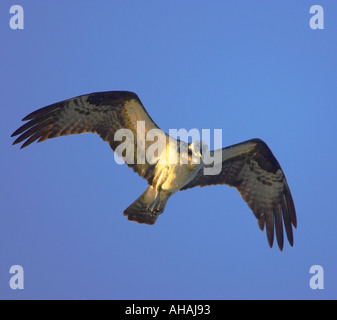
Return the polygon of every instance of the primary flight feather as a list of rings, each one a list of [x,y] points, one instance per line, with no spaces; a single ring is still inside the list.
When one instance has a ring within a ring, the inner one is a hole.
[[[205,175],[203,170],[210,165],[203,161],[203,142],[185,143],[186,149],[180,146],[185,144],[167,135],[156,125],[147,112],[136,94],[128,91],[111,91],[94,93],[73,98],[39,109],[26,116],[22,121],[28,121],[11,135],[19,136],[13,144],[23,142],[21,149],[38,140],[38,142],[55,137],[92,132],[98,134],[104,141],[108,142],[112,149],[140,176],[148,181],[149,187],[139,198],[124,211],[129,220],[152,225],[156,222],[159,214],[163,213],[168,199],[179,190],[184,190],[198,186],[223,185],[235,186],[258,220],[258,225],[262,231],[266,227],[268,243],[272,248],[275,230],[279,249],[283,250],[283,224],[290,244],[293,247],[293,231],[292,226],[297,227],[296,213],[291,193],[284,174],[278,162],[267,145],[261,139],[254,139],[218,150],[209,152],[211,156],[220,151],[221,155],[221,172],[216,175]],[[162,144],[162,153],[138,161],[141,154],[147,154],[154,142],[148,139],[143,139],[154,130]],[[135,138],[128,142],[124,139],[115,139],[119,130],[128,130]],[[162,161],[172,149],[174,145],[178,160],[174,163]],[[126,154],[118,150],[122,143],[132,151]],[[141,138],[137,126],[139,122],[143,123]],[[193,156],[201,160],[196,163],[192,161]],[[185,157],[186,162],[180,161]]]

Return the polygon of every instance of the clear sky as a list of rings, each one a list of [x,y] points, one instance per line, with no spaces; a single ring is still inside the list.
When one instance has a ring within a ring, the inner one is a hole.
[[[337,208],[336,204],[337,140],[337,1],[160,1],[156,0],[84,1],[18,1],[0,0],[1,69],[0,76],[0,144],[1,148],[0,219],[0,298],[13,299],[284,299],[337,299]],[[225,186],[192,189],[174,195],[154,226],[141,225],[127,221],[122,212],[147,188],[146,182],[125,166],[116,165],[111,148],[97,136],[90,134],[53,139],[21,150],[12,144],[11,133],[19,127],[24,116],[38,108],[82,94],[110,90],[129,90],[137,93],[153,119],[163,129],[223,129],[223,147],[253,138],[265,140],[281,164],[291,189],[298,215],[298,229],[294,231],[295,244],[292,249],[287,242],[282,253],[276,247],[269,249],[265,233],[260,232],[255,218],[236,190]],[[14,4],[22,5],[24,12],[24,30],[11,30],[9,9]],[[9,285],[11,265],[21,265],[24,270],[24,290],[12,290]],[[310,28],[310,6],[320,4],[324,9],[324,30]],[[324,270],[324,290],[312,290],[309,285],[312,265],[321,265]]]

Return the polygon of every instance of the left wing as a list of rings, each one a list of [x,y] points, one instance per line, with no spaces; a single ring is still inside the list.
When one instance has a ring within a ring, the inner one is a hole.
[[[289,242],[293,247],[293,235],[292,224],[296,229],[297,225],[296,213],[291,193],[284,174],[278,162],[265,142],[259,139],[254,139],[222,149],[222,171],[217,175],[204,175],[202,168],[194,179],[180,190],[185,190],[196,186],[221,185],[225,184],[237,188],[243,199],[248,205],[258,220],[259,227],[263,232],[265,224],[269,244],[272,248],[274,237],[274,226],[275,226],[278,245],[281,251],[283,250],[283,230],[282,215],[287,237]]]

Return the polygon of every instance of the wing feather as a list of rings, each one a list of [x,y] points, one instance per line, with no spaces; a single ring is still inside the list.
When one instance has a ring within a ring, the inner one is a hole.
[[[281,202],[282,212],[284,224],[287,236],[289,242],[293,247],[293,233],[290,216],[288,209],[288,206],[286,201],[286,197],[283,195],[282,194]]]
[[[284,243],[283,231],[283,227],[282,214],[280,205],[277,205],[274,212],[275,218],[275,227],[277,240],[279,248],[282,252]]]
[[[266,214],[266,230],[268,242],[270,247],[273,247],[274,235],[274,216],[271,214]]]

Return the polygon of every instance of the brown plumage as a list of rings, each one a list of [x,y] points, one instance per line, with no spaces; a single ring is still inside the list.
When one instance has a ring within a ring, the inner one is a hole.
[[[116,139],[115,134],[119,129],[129,129],[135,138],[131,146],[132,155],[119,154],[131,168],[143,178],[147,180],[150,186],[137,200],[124,211],[129,220],[153,225],[164,210],[169,197],[179,190],[186,190],[197,186],[228,185],[236,188],[257,218],[259,227],[262,231],[266,228],[268,243],[272,248],[274,239],[274,229],[279,248],[283,250],[283,223],[289,243],[293,246],[293,233],[292,226],[297,227],[296,213],[292,197],[284,174],[278,162],[267,145],[261,139],[254,139],[215,151],[210,153],[221,151],[221,172],[216,175],[204,175],[204,169],[210,166],[202,162],[203,158],[197,151],[194,143],[188,144],[189,158],[194,154],[200,157],[202,163],[198,166],[188,164],[162,165],[160,161],[156,163],[149,163],[147,159],[141,163],[137,163],[138,151],[146,152],[154,141],[141,140],[137,133],[137,121],[143,121],[145,135],[152,129],[159,129],[166,150],[170,139],[176,140],[163,133],[147,113],[139,98],[135,93],[124,91],[94,93],[73,98],[48,106],[33,112],[22,120],[27,122],[11,135],[19,136],[13,144],[24,142],[21,149],[36,141],[40,142],[55,137],[92,132],[99,135],[104,141],[108,142],[112,149],[118,153],[118,146],[124,141]]]

